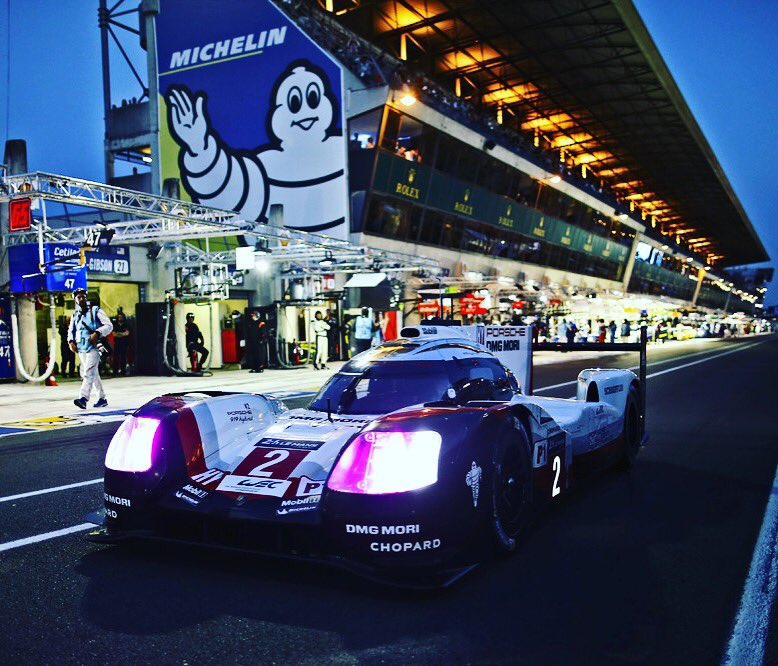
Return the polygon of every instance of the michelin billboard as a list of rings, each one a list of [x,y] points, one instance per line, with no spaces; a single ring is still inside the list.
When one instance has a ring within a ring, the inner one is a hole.
[[[342,73],[338,64],[308,37],[269,0],[222,0],[218,1],[162,0],[157,26],[160,109],[160,149],[162,178],[178,178],[182,186],[181,196],[203,204],[234,211],[246,220],[267,221],[271,205],[282,204],[284,226],[346,239],[348,233],[347,148],[343,130]]]

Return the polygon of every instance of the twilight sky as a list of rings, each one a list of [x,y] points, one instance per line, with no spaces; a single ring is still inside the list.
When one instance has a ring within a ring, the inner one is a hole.
[[[778,264],[778,226],[770,214],[778,208],[778,189],[774,161],[778,147],[778,71],[775,65],[778,48],[778,2],[767,0],[683,0],[634,0],[636,5],[685,98],[770,254],[774,266]],[[27,139],[29,168],[98,180],[104,180],[102,147],[103,125],[99,32],[97,26],[97,0],[0,0],[0,144],[10,137]],[[125,64],[117,60],[112,66],[114,98],[139,96],[139,88]],[[144,59],[135,36],[121,31],[119,36],[144,77]],[[768,304],[778,303],[778,284],[767,293]],[[137,0],[124,0],[127,9],[137,6]],[[136,14],[124,18],[135,26]]]

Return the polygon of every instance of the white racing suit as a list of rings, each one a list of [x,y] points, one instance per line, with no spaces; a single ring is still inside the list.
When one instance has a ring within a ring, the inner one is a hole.
[[[322,320],[314,319],[313,324],[313,328],[315,333],[316,343],[316,351],[314,361],[314,366],[319,366],[323,367],[327,362],[329,354],[329,349],[327,331],[330,331],[330,326],[326,321]]]

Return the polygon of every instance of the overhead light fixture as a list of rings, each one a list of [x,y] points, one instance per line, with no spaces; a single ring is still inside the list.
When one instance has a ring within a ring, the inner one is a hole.
[[[549,182],[555,184],[561,182],[561,176],[555,174],[549,178]]]
[[[416,97],[413,91],[408,84],[403,84],[401,91],[402,97],[401,95],[400,102],[404,105],[410,107],[417,101]]]
[[[618,219],[622,221],[626,220],[628,216],[625,212],[621,212],[618,216]]]
[[[330,250],[326,250],[324,258],[323,257],[319,262],[320,267],[330,267],[334,264],[334,260],[332,252]]]
[[[150,163],[152,162],[152,158],[148,156],[145,155],[141,158],[144,163]]]

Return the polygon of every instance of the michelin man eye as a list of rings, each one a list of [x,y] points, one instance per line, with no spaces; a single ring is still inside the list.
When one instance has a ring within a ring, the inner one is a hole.
[[[318,106],[321,99],[321,93],[319,87],[316,83],[310,83],[306,90],[306,100],[308,105],[311,109],[315,109]]]
[[[287,97],[287,103],[288,107],[292,113],[297,113],[301,109],[302,105],[302,92],[298,87],[294,86],[290,90]]]

